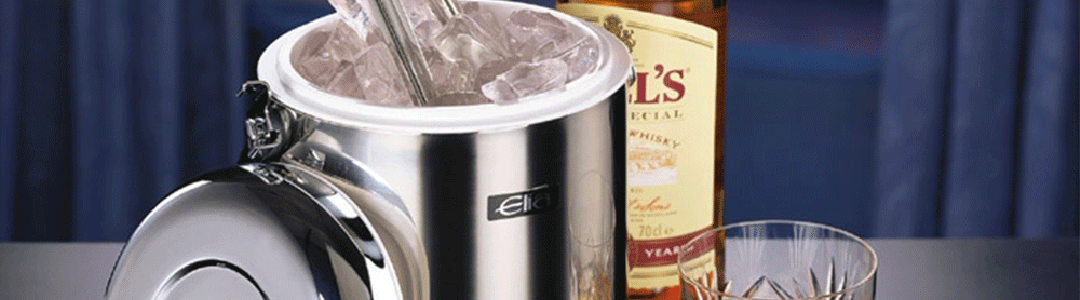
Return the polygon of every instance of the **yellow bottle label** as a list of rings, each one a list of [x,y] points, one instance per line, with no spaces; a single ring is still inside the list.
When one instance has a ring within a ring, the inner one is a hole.
[[[572,3],[559,5],[558,10],[595,24],[612,33],[626,44],[633,56],[637,74],[634,83],[627,86],[627,200],[626,207],[628,242],[627,249],[628,287],[634,289],[677,286],[679,282],[676,261],[678,247],[712,226],[716,208],[714,202],[716,98],[717,76],[718,32],[710,28],[677,18],[611,6]],[[696,253],[698,258],[693,264],[711,265],[715,256]]]

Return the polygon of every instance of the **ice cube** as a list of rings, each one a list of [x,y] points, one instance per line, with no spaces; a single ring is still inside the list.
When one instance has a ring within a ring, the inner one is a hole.
[[[568,66],[567,82],[573,81],[594,70],[598,64],[599,58],[599,51],[597,43],[591,39],[582,39],[576,44],[572,46],[564,53],[559,56]]]
[[[324,86],[339,76],[343,72],[347,72],[351,63],[364,44],[350,27],[343,22],[337,22],[333,28],[328,30],[318,30],[310,33],[298,44],[298,59],[294,63],[302,77],[319,86]]]
[[[356,62],[358,76],[363,93],[363,99],[370,103],[391,106],[412,106],[413,102],[406,88],[404,78],[398,68],[392,52],[384,42],[379,44],[370,45],[361,53]]]
[[[451,93],[479,93],[481,83],[494,80],[495,75],[504,72],[514,65],[514,61],[507,62],[507,58],[514,58],[507,47],[509,39],[498,20],[491,12],[480,10],[478,5],[465,5],[464,13],[453,18],[435,34],[432,43],[440,56],[426,51],[424,55],[429,65],[433,79],[436,84],[436,96]],[[423,32],[434,25],[422,24],[418,31]],[[477,72],[488,72],[483,74]]]
[[[511,48],[526,60],[538,60],[551,57],[561,50],[558,45],[565,42],[570,36],[567,31],[567,25],[557,18],[547,13],[523,10],[511,13],[507,20],[505,28],[510,40]]]
[[[436,49],[429,47],[423,49],[423,54],[425,58],[429,72],[435,85],[435,96],[454,93],[469,93],[475,90],[473,71],[464,61],[454,61],[446,58]]]
[[[518,52],[523,60],[536,61],[553,57],[557,55],[557,43],[551,36],[536,36],[523,44]]]
[[[401,1],[401,6],[405,11],[407,20],[408,20],[411,26],[408,28],[413,28],[420,23],[431,20],[438,20],[431,6],[433,2],[426,0],[394,0],[397,1]]]
[[[343,22],[339,22],[334,28],[334,30],[325,47],[333,59],[343,62],[347,61],[349,62],[354,61],[366,44],[355,31],[350,26],[346,26]]]
[[[489,47],[482,42],[477,40],[474,35],[466,34],[458,34],[440,39],[437,44],[440,52],[450,59],[467,62],[469,68],[476,68],[494,60],[500,60],[502,57],[498,55]]]
[[[459,6],[461,14],[448,18],[439,14],[428,0],[400,0],[416,41],[420,47],[424,66],[432,77],[429,104],[437,106],[474,105],[494,102],[500,104],[514,103],[519,98],[565,88],[565,83],[594,70],[599,56],[597,45],[573,26],[548,13],[524,10],[513,12],[506,18],[499,18],[476,2],[466,2]],[[369,30],[369,2],[365,0],[329,0],[346,20],[330,30],[314,31],[304,38],[313,42],[299,47],[293,61],[304,78],[332,93],[361,99],[375,105],[408,106],[414,105],[407,82],[401,71],[398,60],[379,30]]]
[[[381,78],[370,78],[362,81],[362,86],[364,93],[364,99],[366,103],[383,106],[400,107],[409,107],[415,105],[410,95],[402,90],[403,86],[391,79]]]
[[[595,40],[587,37],[585,32],[576,29],[568,23],[565,38],[557,41],[555,41],[555,47],[552,55],[543,58],[556,57],[563,57],[568,54],[578,52],[583,54],[588,52],[579,51],[577,48],[584,47],[591,50],[595,56],[599,54],[597,45]],[[595,59],[592,63],[596,63]]]
[[[560,59],[553,58],[542,60],[538,62],[521,62],[506,72],[497,76],[496,80],[485,84],[482,88],[484,95],[501,105],[510,102],[514,102],[516,98],[525,97],[564,88],[568,71],[566,63]]]
[[[294,66],[302,77],[315,85],[322,86],[331,81],[334,77],[339,62],[332,59],[328,52],[323,51],[326,42],[332,34],[332,30],[317,30],[309,33],[298,43],[298,47],[293,50],[297,52],[294,62]]]
[[[522,97],[542,93],[564,86],[567,72],[567,66],[564,61],[557,59],[547,59],[535,63],[527,62],[520,63],[503,75],[502,79],[507,81],[514,89],[515,93]]]
[[[497,104],[513,104],[519,96],[514,92],[512,86],[504,80],[500,79],[496,79],[483,85],[481,89],[484,96],[485,96],[493,101]]]
[[[491,61],[501,59],[505,57],[498,45],[488,32],[483,29],[468,15],[459,15],[450,19],[436,36],[434,41],[435,45],[444,56],[452,60],[463,60],[469,63],[470,68],[478,68]]]
[[[463,3],[460,3],[459,7],[461,11],[461,13],[470,14],[477,12],[481,10],[480,6],[478,2],[467,2]]]
[[[510,37],[503,25],[503,22],[492,13],[491,11],[479,10],[467,13],[465,17],[472,19],[475,23],[477,27],[487,34],[489,39],[484,42],[490,42],[492,47],[496,48],[499,53],[505,56],[511,56],[512,53],[509,47]]]
[[[490,82],[495,80],[497,75],[507,72],[516,65],[522,61],[516,57],[510,57],[510,58],[499,60],[489,62],[476,71],[474,83],[476,83],[475,89],[478,91],[481,90],[483,84]]]
[[[361,74],[357,74],[358,70],[353,63],[349,62],[344,66],[342,71],[337,73],[334,79],[327,84],[325,88],[328,92],[339,95],[360,99],[364,99],[363,87],[359,78]]]
[[[369,31],[366,36],[365,39],[365,44],[368,45],[373,45],[383,43],[385,44],[387,42],[380,31]]]
[[[369,2],[366,0],[329,0],[332,6],[334,6],[338,14],[349,26],[362,35],[366,35],[371,23],[369,13],[373,11],[368,7]]]
[[[442,23],[436,20],[426,20],[414,26],[414,34],[417,40],[417,43],[422,47],[426,47],[433,46],[435,36],[443,27]]]

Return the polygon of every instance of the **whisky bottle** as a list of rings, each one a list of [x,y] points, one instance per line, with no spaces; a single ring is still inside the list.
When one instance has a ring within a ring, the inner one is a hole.
[[[724,98],[727,0],[558,0],[557,9],[602,27],[623,41],[634,58],[636,77],[627,87],[626,130],[626,263],[626,294],[628,299],[680,299],[679,281],[676,263],[678,248],[700,233],[722,224],[724,193],[723,153],[724,147]],[[723,258],[722,243],[692,263],[709,266],[722,277]]]

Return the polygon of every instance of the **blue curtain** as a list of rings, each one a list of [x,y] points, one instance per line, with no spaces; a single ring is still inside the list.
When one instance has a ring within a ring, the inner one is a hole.
[[[0,240],[47,240],[124,241],[154,204],[172,189],[192,176],[233,163],[242,146],[242,117],[246,104],[232,96],[247,77],[243,3],[239,0],[147,1],[113,0],[2,0],[0,9],[0,167]]]
[[[20,2],[4,1],[4,58],[5,82],[3,91],[5,107],[0,113],[5,122],[4,132],[6,136],[3,146],[6,177],[11,179],[7,186],[8,203],[9,236],[18,239],[65,239],[71,236],[70,222],[72,189],[70,184],[72,159],[69,153],[72,143],[67,132],[71,128],[72,108],[70,79],[67,75],[70,58],[68,40],[71,36],[66,26],[70,10],[59,1],[30,1]]]
[[[877,192],[879,200],[876,234],[882,236],[1001,236],[1044,237],[1077,235],[1077,187],[1078,183],[1077,104],[1077,0],[996,1],[976,0],[927,1],[915,0],[892,0],[888,2],[884,79],[880,96]]]
[[[881,55],[881,38],[885,21],[884,5],[878,1],[782,0],[752,1],[729,1],[727,66],[725,182],[726,186],[725,222],[767,219],[794,219],[826,223],[866,237],[873,234],[874,209],[874,147],[876,139],[877,100],[883,62]]]
[[[731,33],[745,35],[729,37],[728,156],[729,220],[789,217],[827,222],[870,236],[1006,236],[1039,237],[1077,235],[1077,84],[1077,0],[887,0],[884,17],[879,17],[879,1],[852,1],[842,4],[866,10],[808,29],[782,19],[826,14],[840,2],[825,0],[731,1]],[[0,0],[0,241],[123,241],[164,194],[195,175],[233,164],[243,143],[242,115],[247,103],[232,96],[244,80],[254,78],[251,66],[268,43],[287,30],[332,11],[326,0],[155,0]],[[844,37],[875,39],[881,23],[886,31],[883,51],[874,44],[848,45]],[[551,7],[555,0],[526,0]]]
[[[0,241],[10,240],[12,236],[13,216],[13,207],[12,203],[14,191],[14,150],[13,143],[16,131],[14,113],[16,109],[16,80],[17,76],[16,55],[17,48],[14,42],[18,34],[16,25],[19,21],[18,7],[14,1],[1,1],[0,6],[0,177],[0,219]]]

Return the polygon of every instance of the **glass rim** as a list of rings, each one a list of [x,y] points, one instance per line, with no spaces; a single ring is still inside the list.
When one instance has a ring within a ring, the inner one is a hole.
[[[800,225],[820,228],[836,232],[851,239],[860,245],[869,252],[871,260],[870,265],[870,271],[857,282],[839,291],[828,294],[805,298],[796,298],[791,300],[815,300],[828,299],[845,294],[855,289],[863,286],[876,276],[879,264],[876,250],[860,237],[848,231],[820,223],[805,221],[778,219],[768,219],[764,220],[759,220],[745,221],[728,224],[718,228],[712,228],[695,236],[688,242],[678,247],[676,263],[679,276],[682,280],[699,289],[708,291],[712,294],[725,298],[729,298],[733,300],[776,300],[774,299],[748,298],[736,295],[729,294],[719,290],[705,286],[692,279],[687,275],[683,265],[683,255],[687,246],[696,243],[707,235],[739,227],[745,227],[749,225],[772,224]]]

